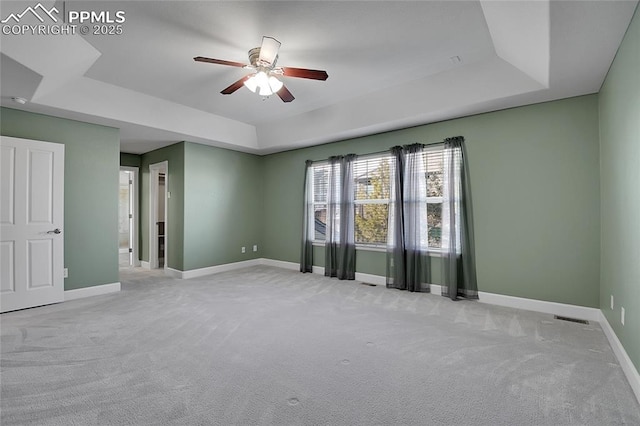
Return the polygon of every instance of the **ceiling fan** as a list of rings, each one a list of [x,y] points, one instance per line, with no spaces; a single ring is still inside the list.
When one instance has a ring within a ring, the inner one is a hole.
[[[225,95],[232,94],[244,85],[253,92],[263,96],[269,96],[275,93],[285,102],[290,102],[295,99],[292,94],[276,76],[303,78],[325,81],[328,77],[327,71],[288,67],[275,67],[278,59],[278,53],[281,43],[273,37],[263,36],[262,45],[248,51],[250,65],[237,62],[216,59],[199,56],[194,58],[195,61],[245,68],[254,72],[245,76],[220,92]]]

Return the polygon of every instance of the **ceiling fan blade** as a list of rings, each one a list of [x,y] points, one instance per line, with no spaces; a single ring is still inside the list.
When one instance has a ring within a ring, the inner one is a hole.
[[[275,64],[281,43],[273,37],[263,36],[262,44],[260,48],[260,54],[258,60],[270,66]]]
[[[198,57],[194,57],[194,60],[198,62],[203,62],[223,65],[239,67],[244,67],[248,65],[242,63],[236,62],[217,59],[210,58],[199,56]]]
[[[221,94],[228,95],[233,93],[242,87],[244,83],[250,76],[251,75],[248,75],[244,77],[235,82],[220,92],[223,93]]]
[[[276,92],[283,102],[288,102],[286,103],[293,101],[295,98],[289,90],[283,85],[281,89],[277,92]]]
[[[299,68],[287,67],[282,67],[283,76],[320,80],[327,80],[328,76],[327,72],[322,70],[316,70]]]

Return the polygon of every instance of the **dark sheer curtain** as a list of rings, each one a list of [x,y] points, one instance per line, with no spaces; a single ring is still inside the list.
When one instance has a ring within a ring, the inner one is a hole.
[[[405,245],[407,290],[426,292],[430,291],[428,280],[429,270],[428,244],[427,209],[427,179],[426,158],[424,154],[424,145],[419,144],[405,146],[404,192],[403,207],[405,230]]]
[[[339,255],[338,269],[336,276],[340,279],[355,280],[355,274],[356,253],[355,242],[355,206],[354,202],[355,194],[353,168],[356,158],[356,154],[350,154],[345,156],[342,165],[342,188],[340,202],[341,217],[340,226],[340,245],[341,251]]]
[[[387,234],[386,264],[386,287],[391,288],[406,289],[404,235],[403,204],[403,186],[404,155],[402,146],[396,146],[391,148],[392,162],[390,169],[390,193]]]
[[[391,151],[395,161],[394,176],[392,180],[387,246],[387,287],[401,289],[416,292],[429,292],[429,268],[427,214],[427,172],[426,158],[424,154],[424,144],[414,144],[401,147],[394,147]]]
[[[304,193],[303,192],[304,202],[302,236],[301,250],[300,271],[304,273],[307,272],[312,272],[313,260],[312,252],[313,248],[312,246],[313,234],[310,234],[313,228],[309,226],[310,221],[314,221],[313,202],[311,198],[312,193],[313,177],[312,161],[307,160],[305,164],[304,187],[303,185]]]
[[[329,157],[327,201],[327,211],[325,251],[325,276],[351,280],[355,279],[355,244],[353,163],[356,156],[351,154],[346,156]]]
[[[459,297],[478,299],[475,263],[475,254],[473,232],[473,217],[468,169],[463,137],[445,139],[444,154],[444,176],[442,226],[442,242],[443,276],[442,295],[449,297],[454,300]]]

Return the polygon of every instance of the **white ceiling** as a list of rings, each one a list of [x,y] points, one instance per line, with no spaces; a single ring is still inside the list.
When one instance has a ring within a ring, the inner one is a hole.
[[[598,92],[637,5],[637,1],[482,1],[316,1],[202,2],[190,1],[62,2],[40,1],[45,6],[61,10],[125,11],[122,35],[1,35],[1,93],[3,106],[120,127],[122,152],[142,153],[183,140],[263,154],[499,109]],[[244,87],[228,97],[218,92],[247,73],[244,69],[192,61],[196,55],[247,63],[247,50],[260,45],[263,34],[281,40],[278,65],[327,70],[328,81],[282,78],[296,99],[286,105],[276,95],[264,100]],[[38,3],[34,1],[1,2],[1,19]],[[30,100],[23,106],[10,100],[16,95]]]

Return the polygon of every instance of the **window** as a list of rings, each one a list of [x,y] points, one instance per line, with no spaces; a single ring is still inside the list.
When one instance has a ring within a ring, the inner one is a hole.
[[[311,188],[313,192],[311,199],[312,200],[313,216],[313,224],[311,225],[313,230],[313,240],[318,241],[325,241],[327,212],[327,195],[328,187],[329,165],[327,162],[315,164],[314,163],[312,171],[313,181]]]
[[[390,189],[390,183],[392,159],[390,155],[375,155],[356,160],[354,166],[355,194],[354,198],[355,210],[355,244],[382,245],[386,244],[388,221],[388,216]]]
[[[428,247],[437,249],[441,248],[442,224],[443,183],[443,147],[439,145],[424,151],[424,160],[426,164],[427,207],[428,243]]]
[[[389,153],[361,156],[354,162],[355,243],[360,246],[386,246],[387,236],[390,189],[390,180],[394,174],[393,159]],[[427,192],[425,220],[428,226],[428,245],[431,250],[441,248],[443,187],[443,146],[439,145],[426,150],[422,159],[425,163]],[[309,232],[315,242],[325,242],[329,166],[328,162],[316,162],[312,167],[313,182],[310,188],[313,192],[312,196],[313,220]]]

